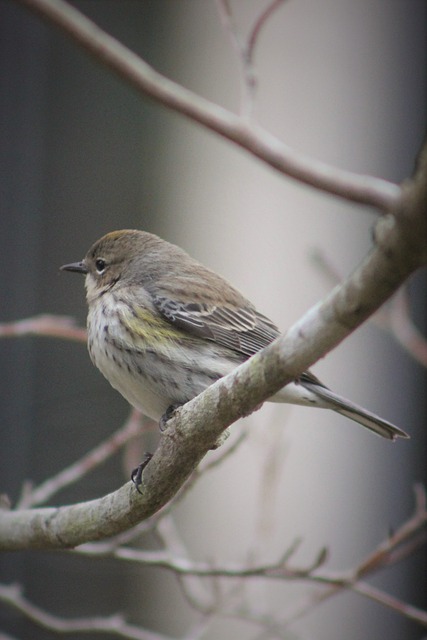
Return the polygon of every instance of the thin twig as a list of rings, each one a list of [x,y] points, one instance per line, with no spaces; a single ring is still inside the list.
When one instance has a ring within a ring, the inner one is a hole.
[[[66,316],[59,316],[44,314],[45,315],[36,316],[8,323],[0,323],[0,338],[12,338],[33,335],[60,338],[81,342],[86,342],[87,337],[86,330],[77,326],[74,318]]]
[[[237,28],[231,8],[229,0],[217,0],[217,4],[218,10],[223,27],[229,36],[232,45],[241,59],[244,55],[244,45]]]
[[[420,484],[416,484],[414,489],[416,504],[414,514],[393,533],[388,537],[371,553],[360,563],[355,575],[355,582],[361,578],[384,566],[389,565],[393,563],[393,552],[401,545],[409,540],[421,530],[427,523],[426,497],[424,487]]]
[[[56,26],[73,38],[80,46],[142,93],[158,101],[165,106],[183,115],[236,144],[278,171],[304,184],[350,201],[373,206],[382,211],[395,210],[402,194],[400,186],[384,180],[343,170],[305,156],[288,147],[267,131],[188,90],[158,73],[144,61],[114,38],[103,31],[94,23],[64,0],[16,0]]]
[[[206,613],[212,612],[215,608],[213,589],[209,589],[212,585],[212,581],[204,580],[197,576],[189,575],[188,576],[176,574],[178,578],[178,584],[183,595],[188,602],[191,603],[192,608],[196,608],[198,611]],[[174,518],[172,514],[168,514],[167,516],[160,519],[157,526],[156,531],[169,557],[178,557],[187,559],[189,561],[190,555],[177,526]]]
[[[402,287],[391,300],[381,315],[386,315],[390,332],[401,346],[418,362],[423,366],[427,368],[427,340],[415,325],[411,317],[410,312],[407,287]]]
[[[156,529],[160,520],[169,516],[176,503],[180,501],[202,476],[204,477],[207,472],[216,467],[233,453],[247,437],[247,430],[243,430],[235,440],[228,446],[223,446],[206,462],[202,462],[199,468],[195,469],[193,473],[172,500],[150,518],[141,522],[135,526],[111,538],[107,542],[99,543],[95,543],[102,545],[104,555],[113,554],[114,550],[124,545],[128,545],[141,536]],[[81,545],[77,550],[84,549],[85,545]]]
[[[71,552],[83,555],[97,557],[112,557],[116,559],[165,569],[182,576],[191,576],[210,577],[233,578],[260,577],[276,579],[299,580],[312,576],[313,572],[319,568],[326,560],[326,555],[323,549],[319,552],[310,565],[302,568],[293,568],[288,565],[288,559],[296,552],[297,544],[293,543],[283,554],[277,562],[250,567],[243,565],[225,565],[216,567],[206,562],[195,562],[186,558],[172,556],[169,551],[145,551],[133,548],[123,547],[112,549],[109,543],[98,542],[100,543],[88,543],[81,545]],[[325,577],[312,577],[317,582],[335,583],[339,581],[339,578]]]
[[[253,61],[248,52],[248,47],[245,43],[238,30],[230,4],[229,0],[217,0],[217,4],[221,20],[224,28],[228,34],[233,47],[237,53],[241,68],[241,103],[240,112],[243,117],[250,119],[254,115],[255,105],[255,98],[257,86],[257,80]]]
[[[296,568],[289,566],[289,561],[300,545],[300,540],[296,540],[283,554],[277,562],[252,567],[233,565],[213,566],[208,563],[196,562],[174,556],[169,551],[154,552],[128,548],[116,548],[112,550],[108,543],[99,543],[82,545],[73,552],[86,555],[102,557],[107,555],[123,561],[130,561],[163,568],[182,576],[194,576],[228,578],[262,577],[266,579],[301,580],[329,587],[310,595],[280,621],[279,626],[288,626],[342,589],[352,589],[368,597],[374,592],[361,582],[360,578],[371,574],[386,566],[390,566],[403,559],[405,555],[399,553],[399,549],[412,542],[411,552],[425,542],[419,534],[427,523],[427,514],[424,489],[418,484],[415,488],[416,503],[414,514],[397,529],[395,533],[388,537],[352,571],[333,574],[319,573],[318,569],[323,566],[327,558],[326,549],[321,549],[317,556],[309,566]],[[372,598],[399,611],[423,625],[427,614],[405,603],[378,591]]]
[[[363,587],[359,590],[360,578],[370,575],[385,566],[390,566],[401,560],[402,556],[397,552],[400,546],[416,539],[419,545],[423,544],[423,539],[418,535],[426,525],[427,521],[426,501],[424,488],[420,485],[414,487],[416,503],[413,515],[399,527],[395,533],[385,539],[375,550],[366,557],[354,571],[335,576],[319,575],[315,574],[307,576],[306,580],[330,585],[326,589],[310,594],[284,615],[279,623],[281,627],[286,628],[343,589],[349,589],[364,591],[364,595],[369,596],[369,589]],[[401,601],[400,611],[404,616],[406,611],[410,611],[410,618],[415,620],[415,609]],[[426,613],[421,611],[421,616],[417,620],[420,624],[424,624]],[[383,597],[382,603],[388,606],[387,598]],[[395,608],[395,600],[392,608]]]
[[[358,582],[351,588],[356,592],[367,597],[372,600],[385,606],[393,610],[407,618],[423,626],[427,627],[427,612],[404,602],[374,587],[363,582]]]
[[[137,410],[133,409],[124,425],[80,459],[68,467],[62,470],[56,475],[48,479],[37,487],[31,490],[26,489],[23,494],[18,503],[17,508],[22,509],[32,507],[46,503],[54,494],[76,482],[83,478],[86,474],[104,462],[110,457],[121,447],[132,438],[141,433],[141,414]]]
[[[427,339],[419,330],[415,325],[411,317],[409,298],[408,285],[403,285],[392,298],[371,317],[369,321],[384,331],[388,332],[412,358],[421,364],[422,366],[427,367]],[[342,282],[342,278],[333,264],[320,250],[317,249],[311,253],[311,259],[315,265],[327,279],[331,286],[335,286]]]
[[[249,120],[253,117],[255,109],[255,100],[258,87],[258,80],[255,67],[254,54],[255,48],[262,30],[271,15],[283,4],[285,0],[274,0],[262,10],[259,15],[255,20],[245,43],[239,32],[236,24],[229,0],[217,0],[217,4],[221,20],[225,30],[229,34],[231,42],[238,55],[242,70],[242,78],[241,83],[242,87],[241,110],[241,116]]]
[[[154,516],[152,522],[157,523],[159,519],[170,513],[177,503],[181,501],[189,492],[202,476],[204,477],[207,472],[219,466],[226,459],[232,455],[248,437],[248,430],[243,428],[241,432],[230,445],[223,445],[214,452],[211,452],[209,458],[202,460],[199,466],[195,468],[184,484],[168,504]]]
[[[263,9],[258,17],[255,21],[248,39],[246,49],[246,53],[249,63],[253,64],[254,53],[255,47],[262,29],[267,21],[280,6],[284,4],[285,0],[272,0],[270,4],[264,9]]]
[[[46,629],[59,633],[102,633],[130,640],[173,640],[168,636],[153,632],[128,624],[121,615],[117,614],[109,616],[67,619],[53,615],[36,606],[23,596],[21,588],[16,585],[0,585],[0,600],[23,615],[37,625]]]

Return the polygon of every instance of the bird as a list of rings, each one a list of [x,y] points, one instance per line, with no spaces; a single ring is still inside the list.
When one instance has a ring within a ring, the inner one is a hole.
[[[148,417],[161,422],[169,417],[176,408],[186,403],[281,335],[279,328],[224,278],[195,260],[181,248],[145,231],[126,229],[109,232],[94,243],[81,261],[63,265],[60,270],[84,274],[88,309],[87,323],[89,355],[92,361],[114,388],[120,392],[129,403]],[[390,422],[337,394],[327,387],[310,371],[306,371],[275,394],[270,400],[333,410],[386,439],[409,438],[408,434]]]

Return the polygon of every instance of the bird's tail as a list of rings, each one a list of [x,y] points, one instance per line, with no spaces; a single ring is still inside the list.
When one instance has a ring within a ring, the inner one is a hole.
[[[373,413],[359,406],[336,394],[326,387],[307,381],[300,381],[301,385],[325,401],[329,408],[345,416],[377,434],[387,439],[394,440],[399,437],[405,438],[409,438],[409,435],[391,423],[385,420]]]

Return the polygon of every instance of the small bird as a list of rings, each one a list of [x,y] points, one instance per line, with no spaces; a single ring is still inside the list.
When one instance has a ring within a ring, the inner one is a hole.
[[[82,261],[64,265],[60,269],[84,274],[88,306],[88,349],[92,361],[112,385],[135,407],[154,420],[166,419],[175,408],[187,402],[279,336],[279,329],[271,320],[257,311],[254,305],[224,279],[189,256],[185,251],[153,234],[137,230],[121,230],[108,233],[93,244]],[[279,391],[269,400],[330,409],[347,417],[385,438],[409,437],[406,433],[387,421],[338,395],[322,384],[311,372],[307,371]]]

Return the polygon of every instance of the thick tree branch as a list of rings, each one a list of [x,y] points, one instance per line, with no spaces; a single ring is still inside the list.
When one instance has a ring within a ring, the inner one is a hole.
[[[76,552],[90,556],[107,557],[159,567],[172,571],[177,575],[230,578],[256,578],[307,581],[323,585],[328,588],[311,596],[289,616],[262,625],[271,630],[280,628],[281,632],[302,615],[341,590],[350,589],[393,610],[423,626],[427,626],[427,613],[369,585],[359,579],[402,560],[410,547],[415,548],[421,532],[425,530],[427,519],[425,492],[421,486],[415,486],[416,503],[413,515],[388,537],[353,570],[337,574],[319,573],[318,569],[324,565],[327,555],[323,549],[308,567],[297,568],[289,564],[300,544],[299,540],[294,542],[275,563],[249,567],[241,565],[227,565],[220,567],[171,555],[171,549],[164,551],[149,551],[103,543],[82,545]],[[119,616],[73,620],[64,620],[42,610],[25,600],[17,587],[0,585],[0,600],[15,607],[38,624],[63,632],[89,630],[111,632],[125,638],[159,639],[163,637],[126,624]],[[225,614],[213,606],[206,610],[220,617]],[[236,618],[241,618],[237,609],[234,614]],[[253,623],[263,622],[251,619]],[[229,601],[227,611],[230,616]]]
[[[241,416],[248,413],[336,346],[385,302],[415,269],[426,262],[427,214],[427,175],[424,158],[419,162],[416,176],[405,184],[404,195],[398,209],[380,220],[375,234],[377,245],[350,277],[313,308],[284,335],[226,377],[220,380],[179,410],[162,437],[158,448],[144,474],[143,495],[138,494],[130,482],[117,491],[100,499],[81,504],[53,509],[24,510],[16,513],[4,511],[1,516],[0,545],[3,549],[72,547],[87,541],[101,539],[118,533],[155,513],[173,497],[206,453],[215,443],[223,431]]]
[[[244,120],[198,97],[156,73],[144,62],[62,0],[18,0],[33,9],[74,37],[85,48],[141,91],[240,145],[282,172],[334,194],[377,206],[390,212],[378,223],[375,236],[376,246],[359,267],[345,282],[311,310],[284,335],[228,376],[219,381],[178,411],[161,439],[159,447],[144,474],[143,495],[138,494],[131,483],[98,500],[71,506],[1,513],[0,546],[5,549],[73,547],[87,541],[103,539],[119,533],[154,514],[174,496],[206,453],[215,443],[223,431],[239,417],[248,413],[336,346],[385,302],[415,269],[426,263],[427,249],[427,153],[425,149],[419,160],[415,177],[404,184],[403,189],[383,181],[343,172],[298,156],[260,128],[250,128]]]
[[[268,132],[247,119],[238,116],[218,105],[214,104],[161,75],[135,54],[114,38],[103,31],[94,23],[73,7],[62,0],[16,0],[59,28],[72,38],[98,61],[108,67],[138,91],[158,101],[165,106],[187,117],[239,146],[281,173],[307,185],[354,202],[370,205],[384,211],[388,211],[398,204],[401,190],[397,185],[375,177],[352,173],[310,158],[293,150]]]
[[[323,585],[326,589],[317,593],[304,604],[303,608],[293,612],[291,620],[310,610],[316,605],[326,600],[341,590],[350,589],[395,610],[422,625],[427,625],[427,613],[376,589],[361,581],[382,569],[402,561],[415,550],[424,545],[427,521],[426,498],[424,488],[419,484],[415,488],[415,512],[392,534],[388,536],[353,569],[337,573],[328,573],[322,568],[328,557],[327,549],[321,549],[310,565],[305,567],[294,566],[290,562],[302,542],[298,538],[282,555],[276,562],[251,566],[232,564],[219,566],[204,562],[197,562],[175,553],[167,546],[165,551],[145,551],[138,548],[127,547],[119,547],[110,543],[91,543],[79,546],[76,553],[94,557],[113,557],[118,560],[163,568],[181,576],[216,577],[233,579],[254,577],[266,579],[293,581],[304,581]],[[285,617],[281,624],[289,625],[289,620]]]

